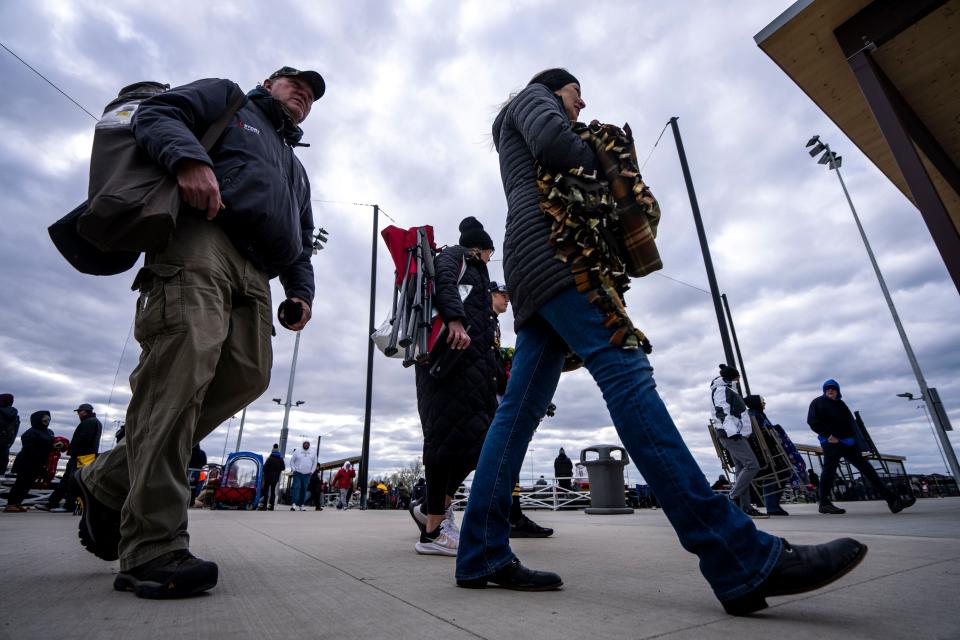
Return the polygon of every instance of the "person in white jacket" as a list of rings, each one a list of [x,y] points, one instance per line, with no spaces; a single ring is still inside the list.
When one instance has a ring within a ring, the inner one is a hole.
[[[301,448],[292,454],[290,460],[290,468],[293,473],[293,478],[291,492],[291,510],[305,511],[306,494],[310,476],[316,467],[317,463],[316,455],[310,451],[310,441],[304,441]]]
[[[720,364],[720,375],[711,382],[712,401],[716,417],[720,423],[717,433],[721,444],[730,454],[736,466],[736,479],[729,496],[748,516],[755,517],[767,517],[750,504],[750,485],[760,468],[758,461],[747,439],[752,432],[750,417],[745,403],[735,384],[741,376],[736,369],[725,364]]]

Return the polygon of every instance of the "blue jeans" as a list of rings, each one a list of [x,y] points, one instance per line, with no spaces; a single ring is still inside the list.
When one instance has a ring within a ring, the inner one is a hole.
[[[306,500],[307,487],[309,482],[310,474],[294,472],[291,493],[291,501],[292,505],[302,506],[305,504]]]
[[[757,530],[751,520],[727,498],[713,492],[679,434],[655,388],[651,367],[644,352],[610,346],[611,330],[604,326],[601,311],[572,287],[546,303],[519,331],[508,388],[486,437],[478,463],[460,533],[456,578],[464,581],[490,575],[516,558],[509,545],[511,493],[529,442],[558,385],[567,345],[578,354],[599,386],[621,440],[651,488],[685,548],[700,558],[700,569],[720,600],[729,600],[754,590],[769,574],[782,553],[782,540]]]

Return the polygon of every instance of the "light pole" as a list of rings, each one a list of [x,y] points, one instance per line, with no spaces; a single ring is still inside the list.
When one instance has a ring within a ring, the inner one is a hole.
[[[369,319],[367,335],[367,362],[364,425],[363,431],[360,468],[358,476],[358,486],[360,493],[360,508],[365,510],[367,502],[367,489],[372,400],[372,380],[374,361],[374,343],[370,337],[376,331],[375,319],[376,275],[377,261],[379,210],[379,205],[373,204],[373,220]]]
[[[935,441],[937,445],[938,452],[948,474],[950,473],[950,468],[948,464],[942,447],[936,437],[937,437],[936,428],[930,414],[926,409],[926,405],[922,403],[923,399],[914,397],[912,393],[906,392],[905,393],[895,394],[910,401],[920,401],[921,403],[917,405],[923,412],[928,423],[935,437]]]
[[[951,473],[956,480],[960,481],[960,465],[945,430],[949,427],[943,419],[933,401],[932,396],[901,322],[886,284],[851,198],[839,170],[843,158],[831,151],[829,145],[821,141],[817,134],[806,143],[807,148],[814,147],[808,152],[812,158],[823,153],[817,163],[827,165],[829,169],[835,171],[853,216],[887,304],[899,334],[911,366],[913,370],[923,399],[935,426],[936,435],[939,439],[945,455],[949,461]]]

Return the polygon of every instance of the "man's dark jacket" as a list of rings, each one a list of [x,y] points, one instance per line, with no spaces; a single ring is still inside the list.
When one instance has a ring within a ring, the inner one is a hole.
[[[208,156],[198,140],[228,105],[235,83],[221,79],[203,79],[165,92],[143,102],[133,117],[134,134],[140,146],[174,177],[184,159],[196,160],[211,166],[216,176],[225,208],[214,218],[241,253],[271,278],[278,275],[288,297],[299,297],[311,305],[314,293],[314,278],[311,263],[313,222],[307,173],[293,152],[302,135],[280,104],[261,86],[248,93],[248,99],[236,114],[218,143]]]
[[[582,166],[588,171],[596,168],[597,159],[593,149],[573,131],[560,99],[544,85],[534,84],[526,87],[503,108],[493,124],[493,142],[499,154],[500,171],[508,207],[504,245],[503,269],[509,290],[517,330],[535,314],[541,306],[575,283],[570,266],[555,259],[555,248],[549,245],[550,223],[539,207],[540,195],[537,185],[535,163],[539,162],[548,169],[563,170]]]
[[[571,478],[573,475],[573,464],[571,459],[564,453],[560,453],[554,462],[555,477],[560,478]]]
[[[849,408],[842,399],[832,400],[824,395],[816,398],[810,404],[807,421],[812,430],[824,438],[829,438],[831,435],[841,440],[855,437],[855,420]]]
[[[496,315],[492,308],[487,265],[478,257],[468,257],[464,247],[452,246],[437,255],[434,303],[444,323],[460,320],[471,338],[470,345],[446,374],[440,380],[430,375],[428,365],[416,365],[416,379],[418,408],[424,435],[423,463],[428,466],[432,464],[456,465],[465,470],[473,469],[478,459],[485,437],[497,407],[497,374],[499,367],[495,355]],[[472,286],[469,295],[462,302],[457,280],[465,259],[466,269],[458,283]]]
[[[204,450],[200,448],[199,444],[196,444],[192,449],[190,459],[188,463],[188,469],[202,469],[207,463],[207,456]]]
[[[69,453],[71,457],[76,457],[84,455],[97,454],[99,450],[99,446],[102,432],[102,424],[94,413],[79,423],[74,432],[70,442]]]
[[[0,406],[0,448],[9,448],[14,443],[20,427],[20,420],[17,409],[11,405],[7,406]]]
[[[269,485],[277,483],[285,467],[285,463],[281,454],[278,452],[270,454],[264,464],[263,471],[264,482]]]

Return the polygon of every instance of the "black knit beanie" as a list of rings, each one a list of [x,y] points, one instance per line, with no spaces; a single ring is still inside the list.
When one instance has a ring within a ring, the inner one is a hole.
[[[736,368],[729,366],[725,364],[719,364],[720,372],[720,376],[726,381],[731,381],[735,380],[740,377],[740,375]]]
[[[540,72],[529,81],[528,86],[531,84],[543,84],[552,91],[557,91],[568,84],[573,83],[579,84],[578,79],[565,69],[561,68],[554,68]]]
[[[463,247],[467,248],[490,249],[494,249],[494,245],[490,236],[484,229],[482,224],[475,218],[471,216],[466,218],[460,223],[459,228],[461,233],[458,244]]]

